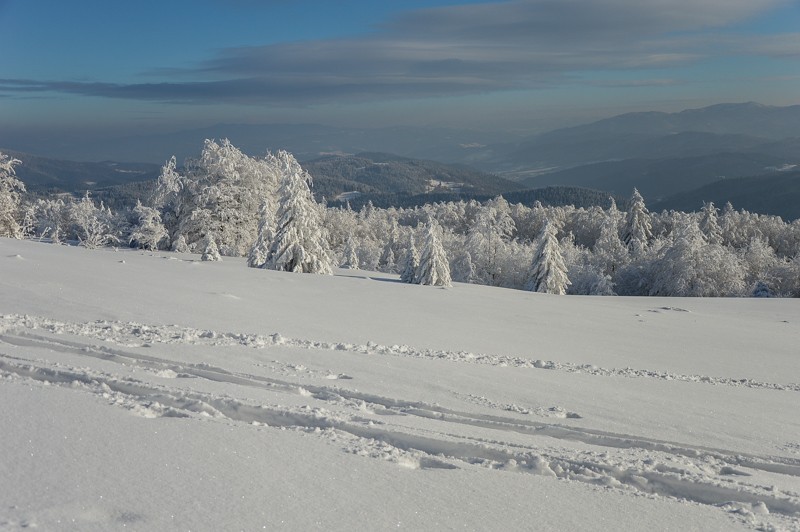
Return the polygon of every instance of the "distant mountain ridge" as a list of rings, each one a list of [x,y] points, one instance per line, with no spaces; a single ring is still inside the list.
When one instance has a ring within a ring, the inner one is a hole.
[[[722,179],[765,176],[786,187],[782,197],[754,186],[748,189],[749,200],[763,213],[787,212],[757,197],[772,198],[782,204],[791,201],[800,202],[791,181],[783,181],[785,175],[773,175],[777,169],[800,165],[800,105],[776,107],[751,103],[721,104],[673,113],[655,112],[628,113],[578,126],[559,129],[521,139],[514,135],[441,128],[390,127],[371,129],[323,126],[311,124],[277,125],[220,124],[206,128],[154,136],[104,140],[97,146],[83,146],[74,141],[75,157],[98,149],[121,154],[158,154],[157,163],[176,153],[179,161],[198,154],[204,138],[229,137],[240,149],[255,156],[277,148],[291,150],[316,179],[316,193],[331,200],[344,192],[359,192],[350,196],[353,206],[364,200],[397,205],[404,204],[514,194],[529,188],[557,187],[595,191],[627,197],[636,186],[651,204],[663,204],[682,195],[702,205],[701,194],[721,191],[730,185],[716,185]],[[32,190],[52,188],[77,191],[151,179],[158,175],[160,164],[114,163],[80,163],[21,154],[16,150],[4,150],[25,161],[17,172]],[[13,134],[0,130],[0,145]],[[138,187],[127,187],[125,194],[134,194]],[[59,139],[59,145],[69,146],[70,139]],[[110,202],[117,190],[108,191]]]

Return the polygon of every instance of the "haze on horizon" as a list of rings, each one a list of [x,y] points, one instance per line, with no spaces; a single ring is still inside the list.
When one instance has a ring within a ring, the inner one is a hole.
[[[512,0],[493,1],[439,0],[394,2],[305,0],[194,0],[123,2],[32,0],[0,0],[0,128],[29,135],[118,136],[174,131],[222,123],[310,123],[363,127],[410,125],[535,132],[635,110],[673,111],[724,102],[756,101],[768,105],[800,104],[800,3],[786,0]]]

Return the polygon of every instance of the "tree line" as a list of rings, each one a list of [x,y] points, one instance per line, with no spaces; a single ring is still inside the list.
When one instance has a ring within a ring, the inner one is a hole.
[[[357,211],[345,206],[332,207],[314,200],[312,178],[287,151],[251,158],[227,141],[206,141],[199,157],[187,160],[180,171],[174,158],[165,164],[153,193],[134,207],[113,212],[87,195],[78,200],[68,196],[26,199],[24,186],[15,176],[16,161],[0,154],[0,236],[41,239],[56,243],[73,241],[87,247],[121,245],[201,254],[204,260],[218,260],[225,256],[245,256],[250,267],[329,275],[335,267],[359,268],[398,274],[404,282],[445,286],[454,281],[557,294],[685,296],[800,296],[800,220],[789,223],[780,218],[735,210],[729,203],[721,211],[709,202],[696,214],[677,211],[649,212],[641,195],[635,189],[624,211],[610,197],[607,208],[511,204],[501,197],[481,202],[475,200],[432,203],[412,208],[378,208],[368,203]]]

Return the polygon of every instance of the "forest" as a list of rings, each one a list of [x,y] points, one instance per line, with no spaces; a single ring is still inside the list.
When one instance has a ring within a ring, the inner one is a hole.
[[[204,260],[221,260],[227,256],[247,257],[248,266],[298,272],[329,274],[337,267],[397,273],[404,282],[444,286],[459,282],[558,294],[592,295],[800,297],[800,219],[790,223],[778,217],[737,210],[729,203],[721,209],[707,201],[698,212],[665,211],[649,212],[644,199],[635,188],[624,210],[610,197],[605,208],[512,203],[500,196],[484,201],[445,201],[406,208],[381,208],[368,203],[354,211],[348,204],[331,205],[315,200],[312,176],[285,150],[258,158],[247,155],[227,141],[206,140],[199,157],[188,159],[180,169],[174,157],[164,165],[153,191],[145,189],[134,207],[111,208],[88,193],[78,200],[68,193],[46,197],[26,195],[24,184],[15,176],[16,159],[0,154],[0,236],[34,239],[52,243],[74,243],[89,248],[119,246],[200,254]]]

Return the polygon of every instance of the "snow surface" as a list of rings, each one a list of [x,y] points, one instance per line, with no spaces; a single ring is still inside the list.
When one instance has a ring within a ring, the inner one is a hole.
[[[788,299],[701,299],[556,296],[462,284],[445,289],[399,283],[394,275],[339,269],[333,277],[247,269],[242,258],[202,263],[197,255],[96,250],[0,238],[0,529],[64,530],[241,530],[275,529],[376,530],[392,528],[494,530],[800,530],[800,301]]]

